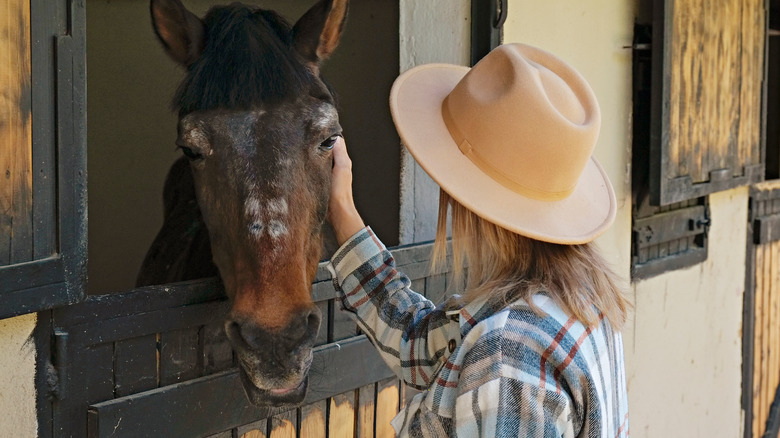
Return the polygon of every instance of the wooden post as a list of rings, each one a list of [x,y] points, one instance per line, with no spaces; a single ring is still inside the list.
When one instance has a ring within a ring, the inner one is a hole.
[[[31,87],[30,6],[28,0],[6,0],[0,19],[0,67],[0,266],[32,260],[32,147],[31,124]]]

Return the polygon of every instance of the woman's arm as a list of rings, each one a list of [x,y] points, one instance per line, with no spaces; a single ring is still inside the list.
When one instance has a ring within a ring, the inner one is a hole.
[[[369,228],[365,227],[354,206],[351,187],[351,165],[343,140],[339,139],[334,147],[334,164],[329,217],[341,247],[331,259],[345,309],[355,315],[361,328],[372,341],[387,364],[406,382],[420,388],[427,387],[450,353],[451,340],[459,343],[459,325],[448,318],[443,308],[436,308],[433,303],[409,289],[410,281],[405,275],[395,270],[395,260]]]

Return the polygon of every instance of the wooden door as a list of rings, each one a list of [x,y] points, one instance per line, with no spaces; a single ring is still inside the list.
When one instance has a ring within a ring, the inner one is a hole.
[[[780,430],[780,400],[778,390],[780,383],[780,179],[752,186],[750,192],[749,229],[747,259],[745,313],[744,348],[745,352],[744,367],[743,407],[746,413],[746,438],[777,437]]]
[[[68,0],[12,0],[5,2],[0,17],[0,153],[0,318],[53,308],[80,300],[83,296],[86,279],[86,195],[85,91],[84,3]]]

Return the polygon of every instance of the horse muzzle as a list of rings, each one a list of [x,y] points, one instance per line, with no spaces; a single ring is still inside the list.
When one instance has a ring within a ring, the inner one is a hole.
[[[313,346],[320,325],[321,315],[318,308],[314,307],[284,329],[269,331],[247,321],[240,322],[234,319],[227,319],[225,326],[226,334],[237,356],[242,383],[248,398],[254,405],[262,407],[292,406],[301,403],[305,397],[308,384],[308,373],[313,357]]]

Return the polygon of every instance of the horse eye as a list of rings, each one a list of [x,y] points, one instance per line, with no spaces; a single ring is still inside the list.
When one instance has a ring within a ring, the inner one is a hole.
[[[327,150],[331,150],[334,146],[336,142],[341,135],[337,134],[330,137],[321,143],[320,146],[323,149]]]
[[[194,152],[191,148],[183,146],[178,147],[181,149],[184,155],[188,158],[192,160],[195,160],[203,158],[203,155],[198,153]]]

